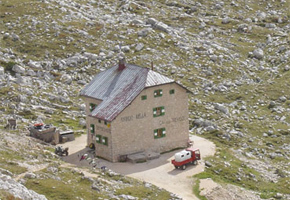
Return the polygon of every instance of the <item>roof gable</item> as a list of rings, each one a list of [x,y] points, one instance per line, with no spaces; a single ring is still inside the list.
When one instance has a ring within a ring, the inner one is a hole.
[[[95,108],[92,112],[91,115],[100,119],[111,121],[115,119],[136,97],[145,87],[150,87],[174,82],[174,80],[166,77],[160,74],[149,69],[130,64],[126,64],[125,68],[121,70],[118,69],[118,65],[112,67],[96,75],[93,79],[80,93],[79,95],[102,100],[102,103]]]

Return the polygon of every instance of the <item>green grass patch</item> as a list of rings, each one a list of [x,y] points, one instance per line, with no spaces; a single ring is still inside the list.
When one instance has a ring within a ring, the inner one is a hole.
[[[134,186],[128,187],[121,189],[117,189],[115,193],[115,195],[120,195],[122,194],[129,195],[143,199],[143,198],[150,199],[167,200],[171,198],[170,193],[164,190],[157,189],[157,187],[153,186],[152,186],[149,188],[148,188],[143,185],[137,185],[139,186]]]
[[[200,184],[200,179],[195,179],[193,186],[193,194],[194,192],[195,196],[199,198],[199,200],[207,200],[207,198],[203,196],[200,195],[201,190],[200,192],[199,188]]]
[[[251,168],[247,167],[247,165],[237,158],[233,156],[231,152],[225,149],[220,149],[216,156],[208,157],[205,159],[212,163],[212,167],[209,167],[203,172],[194,176],[194,178],[203,179],[208,178],[212,178],[215,182],[223,184],[223,183],[236,185],[251,190],[255,191],[260,192],[262,197],[271,197],[275,194],[279,192],[279,193],[290,194],[288,189],[290,184],[286,177],[279,179],[278,183],[274,183],[269,181],[266,181],[258,172]]]
[[[23,173],[27,171],[27,169],[18,165],[17,162],[21,162],[23,159],[17,152],[1,150],[0,153],[0,168],[6,169],[14,174],[19,174]]]
[[[99,192],[91,189],[92,183],[87,179],[83,179],[81,175],[74,173],[67,169],[60,169],[54,176],[60,177],[60,180],[55,178],[47,178],[47,177],[46,173],[41,172],[40,175],[46,177],[46,178],[38,179],[37,180],[29,179],[27,180],[25,185],[26,187],[46,196],[47,199],[52,200],[56,199],[69,200],[74,200],[82,198],[85,199],[91,199],[96,200],[102,198],[110,198],[103,193],[104,192]]]

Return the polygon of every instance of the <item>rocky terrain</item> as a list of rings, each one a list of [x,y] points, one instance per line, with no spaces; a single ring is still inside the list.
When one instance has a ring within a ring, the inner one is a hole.
[[[125,54],[127,61],[144,67],[154,66],[154,70],[172,78],[186,86],[192,93],[189,97],[190,121],[190,131],[214,142],[217,146],[217,152],[215,156],[207,158],[205,172],[195,176],[196,179],[210,178],[222,185],[230,184],[257,192],[261,198],[290,199],[290,166],[289,162],[290,150],[290,94],[289,90],[290,66],[290,2],[286,0],[246,0],[216,1],[198,0],[194,1],[184,0],[170,1],[166,0],[154,1],[122,0],[116,1],[80,0],[0,0],[0,119],[3,130],[9,118],[17,119],[18,129],[9,133],[8,140],[2,132],[0,152],[2,156],[0,181],[18,184],[10,178],[28,171],[30,165],[53,164],[53,169],[64,175],[69,174],[67,169],[59,169],[49,148],[35,142],[34,146],[44,152],[40,159],[37,154],[26,150],[28,144],[22,147],[21,139],[27,132],[27,125],[39,121],[53,124],[64,130],[72,129],[78,134],[84,133],[85,120],[84,105],[78,95],[81,88],[92,79],[95,74],[117,63],[120,53]],[[37,180],[23,184],[29,189],[37,190],[43,177],[49,177],[53,180],[58,179],[50,174],[50,168],[44,168],[42,173],[37,175]],[[30,159],[29,163],[22,165],[15,160]],[[80,175],[78,180],[70,180],[83,182],[87,186],[90,180],[82,179]],[[9,142],[13,135],[20,140],[15,144]],[[22,194],[36,195],[33,191],[26,190]],[[70,184],[65,177],[61,177],[66,185]],[[19,185],[19,190],[25,190]],[[0,191],[7,190],[0,187]]]

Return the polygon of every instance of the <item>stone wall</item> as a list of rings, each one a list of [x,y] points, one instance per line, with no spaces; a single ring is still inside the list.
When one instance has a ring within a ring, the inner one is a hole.
[[[113,162],[118,161],[119,156],[145,151],[164,152],[179,147],[185,147],[187,143],[189,135],[188,132],[189,127],[188,120],[188,96],[185,89],[175,83],[148,88],[141,92],[136,98],[113,122],[111,127],[112,131],[112,140]],[[153,117],[153,108],[159,107],[164,106],[165,113],[163,116]],[[165,136],[157,139],[154,138],[154,129],[165,128]],[[162,97],[154,97],[154,91],[162,88]],[[171,89],[174,89],[174,94],[168,94]],[[146,100],[141,99],[144,95],[148,96]]]

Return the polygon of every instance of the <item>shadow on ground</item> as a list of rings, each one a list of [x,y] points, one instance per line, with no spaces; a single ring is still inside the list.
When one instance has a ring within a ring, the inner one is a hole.
[[[125,162],[121,162],[113,163],[103,159],[95,157],[94,152],[95,151],[89,148],[85,148],[75,153],[65,156],[62,157],[62,160],[66,162],[74,165],[78,167],[99,168],[106,166],[105,167],[114,171],[115,172],[125,175],[129,175],[131,174],[145,171],[165,165],[171,162],[171,158],[175,153],[179,151],[180,150],[169,152],[170,153],[161,154],[160,157],[155,159],[149,160],[145,162],[139,163]],[[176,170],[172,164],[172,170],[168,173],[172,175],[181,173],[184,170],[177,169]],[[83,155],[87,155],[85,159],[81,159]],[[189,166],[190,169],[193,166]]]

